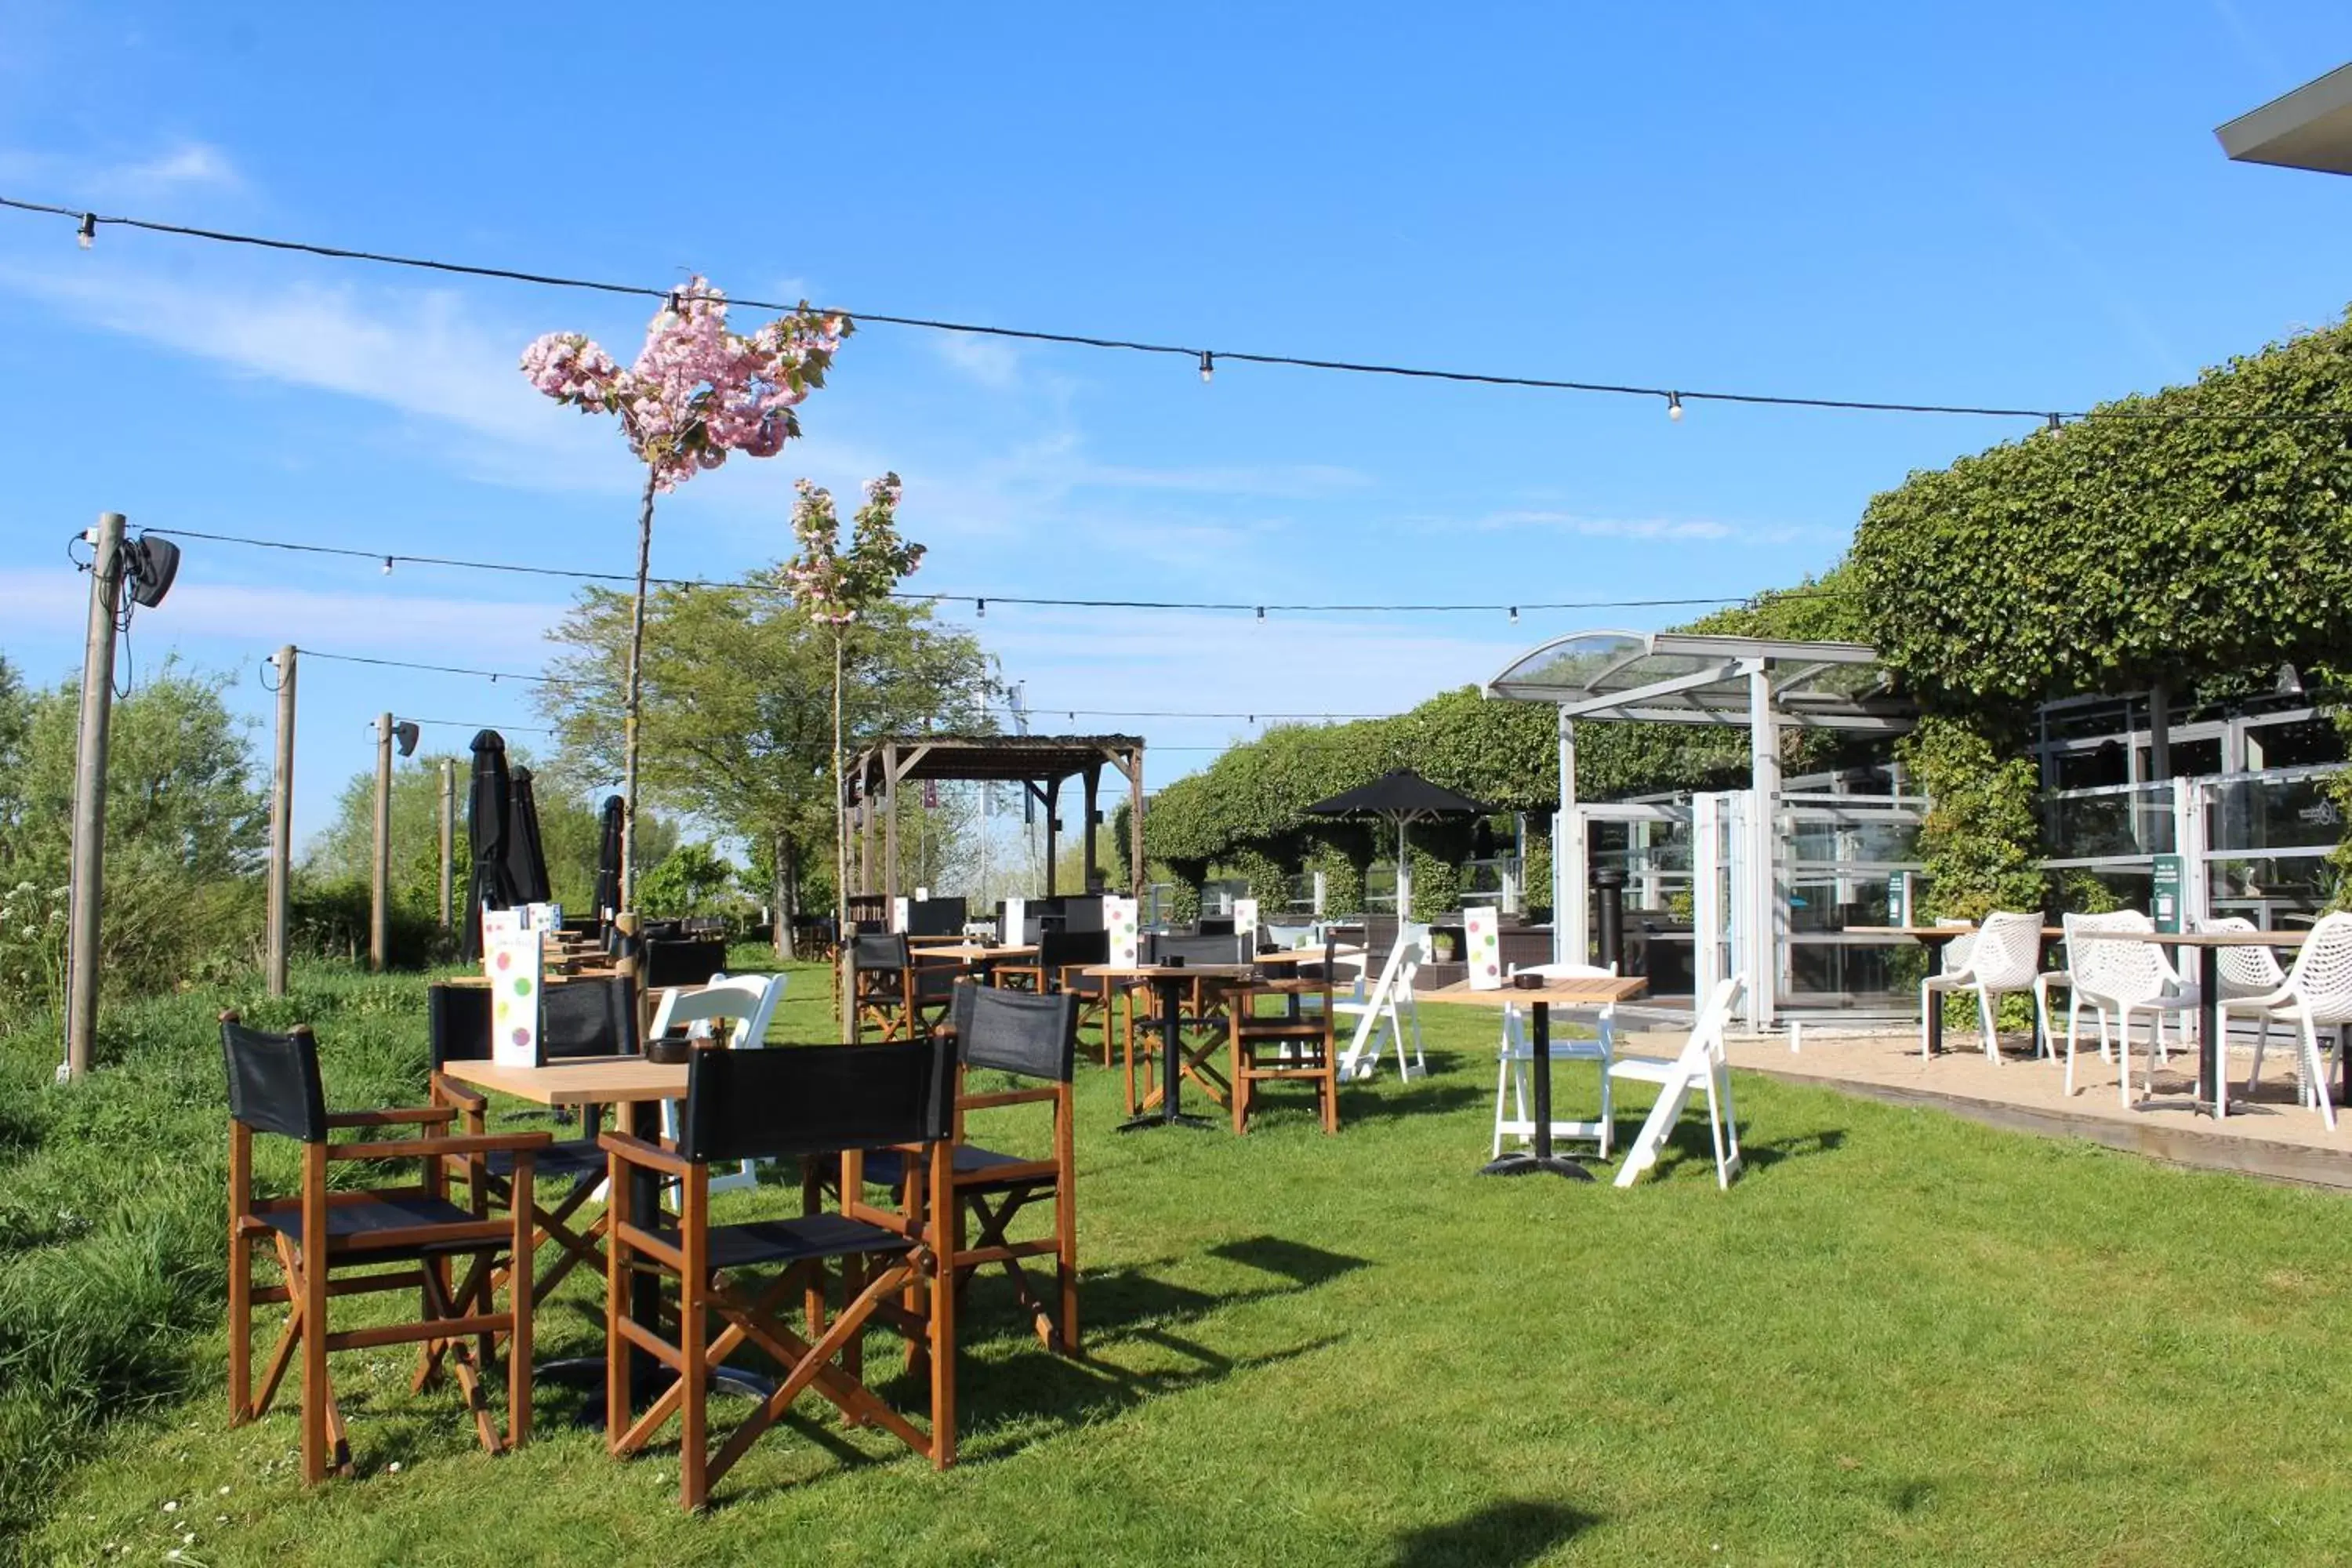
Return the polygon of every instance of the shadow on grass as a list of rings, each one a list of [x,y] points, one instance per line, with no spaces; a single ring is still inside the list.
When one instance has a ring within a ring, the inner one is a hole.
[[[1391,1087],[1394,1080],[1384,1075],[1382,1079],[1341,1085],[1339,1120],[1343,1136],[1348,1126],[1412,1117],[1439,1116],[1462,1110],[1488,1098],[1479,1088],[1456,1082],[1438,1082],[1418,1078],[1406,1087]]]
[[[1843,1145],[1846,1135],[1842,1129],[1826,1129],[1765,1142],[1743,1140],[1740,1150],[1743,1166],[1754,1170],[1768,1169],[1787,1160],[1836,1152]],[[1665,1178],[1686,1163],[1702,1165],[1712,1174],[1715,1158],[1712,1135],[1706,1121],[1687,1117],[1677,1125],[1664,1151],[1654,1174]]]
[[[1459,1520],[1410,1531],[1397,1537],[1390,1562],[1395,1568],[1508,1568],[1534,1562],[1557,1546],[1600,1523],[1599,1516],[1555,1503],[1525,1500],[1492,1503]]]

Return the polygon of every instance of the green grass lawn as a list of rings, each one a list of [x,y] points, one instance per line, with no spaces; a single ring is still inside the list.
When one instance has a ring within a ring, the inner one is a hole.
[[[1491,1016],[1427,1007],[1433,1076],[1350,1088],[1340,1137],[1323,1138],[1298,1100],[1250,1134],[1164,1131],[1120,1137],[1114,1075],[1083,1073],[1079,1147],[1086,1360],[1051,1358],[1016,1320],[1000,1278],[973,1288],[961,1370],[962,1464],[945,1475],[811,1399],[726,1479],[707,1517],[679,1513],[674,1447],[615,1464],[562,1388],[542,1388],[539,1437],[519,1456],[483,1456],[447,1392],[411,1396],[400,1350],[336,1357],[361,1477],[308,1492],[297,1481],[292,1407],[236,1432],[224,1422],[221,1084],[209,992],[114,1014],[104,1075],[71,1093],[37,1089],[47,1041],[9,1041],[0,1087],[0,1226],[19,1258],[0,1266],[0,1498],[28,1561],[255,1563],[2288,1563],[2352,1555],[2351,1422],[2335,1359],[2348,1344],[2344,1202],[1743,1077],[1749,1170],[1728,1194],[1716,1191],[1702,1124],[1692,1123],[1660,1178],[1631,1192],[1549,1180],[1483,1181],[1494,1068]],[[333,1103],[422,1098],[422,984],[317,973],[258,1017],[319,1026]],[[543,1354],[596,1350],[598,1287],[578,1274],[540,1319]],[[820,1039],[831,1028],[821,979],[798,971],[781,1037]],[[146,1391],[131,1417],[98,1423],[76,1388]],[[797,1204],[778,1186],[732,1200],[744,1209]],[[1562,1072],[1563,1099],[1586,1099],[1591,1081]]]

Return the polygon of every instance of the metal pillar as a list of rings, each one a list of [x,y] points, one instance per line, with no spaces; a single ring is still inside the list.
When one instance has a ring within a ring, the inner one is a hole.
[[[380,973],[388,966],[391,790],[393,765],[394,715],[388,711],[380,714],[377,723],[377,751],[372,864],[372,892],[370,942],[370,966]]]
[[[1559,809],[1554,822],[1552,879],[1554,963],[1588,963],[1589,941],[1586,916],[1587,866],[1582,818],[1578,810],[1578,786],[1574,722],[1561,709],[1557,721]]]
[[[1785,913],[1774,865],[1776,823],[1781,782],[1779,727],[1766,667],[1761,660],[1746,660],[1749,684],[1749,709],[1753,797],[1746,848],[1751,869],[1748,881],[1751,900],[1748,1008],[1750,1026],[1759,1031],[1771,1026],[1776,1015]]]

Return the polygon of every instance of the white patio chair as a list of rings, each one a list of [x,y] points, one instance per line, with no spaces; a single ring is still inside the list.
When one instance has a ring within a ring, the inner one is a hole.
[[[1943,972],[1925,977],[1920,985],[1922,1059],[1928,1056],[1927,1011],[1940,993],[1973,990],[1977,995],[1979,1024],[1987,1059],[2000,1066],[1997,1027],[1997,997],[2010,994],[2033,994],[2041,969],[2040,952],[2042,917],[2039,911],[1990,913],[1972,936],[1950,942]]]
[[[1738,976],[1718,982],[1698,1016],[1681,1053],[1671,1060],[1619,1057],[1607,1068],[1607,1078],[1657,1085],[1659,1095],[1618,1172],[1613,1185],[1628,1188],[1654,1165],[1694,1090],[1704,1089],[1707,1103],[1719,1189],[1726,1189],[1741,1164],[1736,1110],[1723,1037],[1745,984]]]
[[[2068,968],[2083,998],[2102,1009],[2102,1034],[2106,1008],[2116,1012],[2118,1031],[2116,1051],[2120,1103],[2127,1109],[2132,1102],[2131,1032],[2134,1014],[2145,1012],[2150,1016],[2149,1081],[2152,1092],[2154,1068],[2163,1058],[2162,1029],[2165,1017],[2183,1017],[2197,1007],[2199,995],[2196,986],[2181,983],[2158,946],[2145,942],[2117,940],[2111,932],[2153,931],[2152,925],[2141,911],[2124,910],[2104,917],[2067,916]],[[2070,1034],[2063,1091],[2074,1093],[2074,1039]]]
[[[1278,949],[1288,951],[1320,945],[1320,932],[1318,924],[1281,924],[1269,922],[1260,927],[1264,939]]]
[[[1406,1058],[1404,1017],[1410,1010],[1411,985],[1422,961],[1423,948],[1409,938],[1400,938],[1384,962],[1376,983],[1366,989],[1360,977],[1356,994],[1333,1001],[1334,1019],[1354,1018],[1358,1026],[1339,1065],[1339,1077],[1351,1081],[1370,1079],[1377,1070],[1380,1054],[1380,1031],[1384,1025],[1394,1043],[1400,1079],[1408,1080],[1417,1073],[1425,1073],[1416,1013],[1412,1017],[1413,1038],[1411,1062]]]
[[[2299,1031],[2299,1064],[2307,1103],[2315,1099],[2325,1126],[2332,1131],[2336,1124],[2328,1076],[2343,1049],[2342,1027],[2352,1021],[2352,913],[2327,914],[2315,925],[2282,984],[2264,994],[2232,997],[2226,970],[2221,1008],[2224,1019],[2232,1011],[2260,1016],[2263,1026],[2248,1081],[2249,1095],[2257,1085],[2271,1021],[2291,1022]],[[2317,1046],[2317,1028],[2324,1025],[2336,1026],[2338,1032],[2332,1061],[2323,1062]],[[2267,952],[2263,948],[2234,951]],[[2221,950],[2225,959],[2233,949]]]
[[[763,1047],[765,1032],[786,992],[787,977],[782,973],[770,975],[715,976],[702,987],[668,987],[661,993],[651,1027],[652,1038],[699,1022],[727,1021],[732,1026],[728,1041],[730,1048]],[[735,1173],[712,1177],[709,1185],[713,1193],[756,1184],[756,1163],[746,1159]],[[663,1104],[664,1133],[675,1142],[678,1132],[679,1101],[672,1100]]]
[[[2112,928],[2126,929],[2145,919],[2136,911],[2123,910],[2106,914],[2063,914],[2064,968],[2046,972],[2036,978],[2036,1008],[2044,1040],[2054,1044],[2056,1037],[2051,1016],[2050,990],[2059,985],[2067,988],[2066,1035],[2070,1055],[2074,1048],[2078,1031],[2080,1012],[2087,1005],[2094,1013],[2098,1026],[2097,1050],[2102,1062],[2113,1062],[2109,1010],[2104,1002],[2085,994],[2074,977],[2076,932]]]
[[[1549,1009],[1553,1029],[1549,1041],[1549,1061],[1596,1061],[1601,1068],[1598,1121],[1552,1121],[1553,1139],[1596,1139],[1599,1158],[1609,1158],[1612,1142],[1612,1096],[1608,1069],[1613,1058],[1614,1006],[1605,1005],[1596,1008]],[[1513,1005],[1503,1009],[1492,1157],[1500,1157],[1507,1136],[1531,1142],[1536,1130],[1529,1085],[1534,1053],[1521,1008]],[[1615,977],[1616,968],[1569,963],[1515,966],[1511,974],[1536,974],[1549,979]],[[1595,1030],[1593,1038],[1568,1037],[1557,1028],[1563,1021],[1586,1026]],[[1507,1116],[1507,1095],[1512,1110]]]

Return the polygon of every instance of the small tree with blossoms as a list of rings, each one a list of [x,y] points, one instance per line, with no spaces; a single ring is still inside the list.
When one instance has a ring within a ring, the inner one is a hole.
[[[731,453],[771,458],[800,432],[795,408],[823,380],[842,342],[854,329],[847,318],[802,306],[742,336],[728,331],[726,296],[697,275],[655,314],[636,362],[625,370],[593,341],[579,333],[546,333],[525,349],[520,367],[538,391],[584,412],[614,414],[647,475],[639,520],[635,592],[625,704],[623,906],[632,905],[635,885],[642,655],[655,500],[702,471],[719,468]]]
[[[856,515],[851,544],[845,552],[840,548],[838,518],[829,491],[800,479],[793,520],[800,552],[784,569],[785,579],[806,616],[830,630],[834,643],[832,734],[832,777],[835,826],[835,934],[843,954],[848,952],[848,834],[843,761],[843,695],[847,637],[861,616],[889,597],[903,579],[918,570],[926,547],[900,539],[895,515],[902,492],[898,475],[889,473],[865,485],[866,502]],[[845,958],[838,970],[840,1016],[854,1028],[856,1016],[850,967]]]

